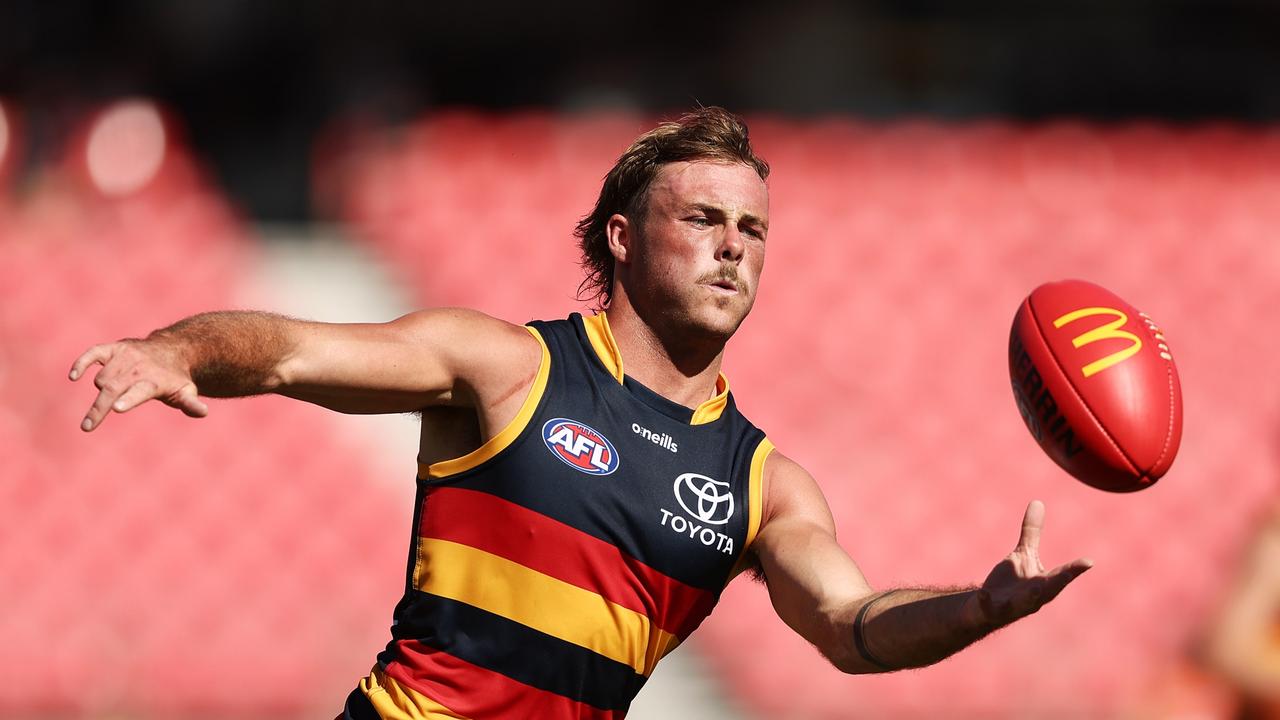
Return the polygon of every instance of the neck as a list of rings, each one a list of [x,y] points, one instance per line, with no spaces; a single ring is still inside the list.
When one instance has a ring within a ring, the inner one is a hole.
[[[693,409],[715,394],[724,352],[724,341],[715,340],[698,342],[698,338],[658,327],[642,318],[623,295],[615,295],[607,311],[608,322],[619,351],[624,359],[624,370],[626,374],[660,395]]]

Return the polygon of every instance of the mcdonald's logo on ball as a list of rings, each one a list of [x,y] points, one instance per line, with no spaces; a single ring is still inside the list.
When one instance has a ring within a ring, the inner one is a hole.
[[[1079,279],[1039,285],[1022,303],[1015,316],[1009,340],[1009,369],[1015,401],[1029,432],[1048,456],[1069,473],[1090,486],[1113,492],[1131,492],[1149,487],[1167,472],[1177,452],[1182,432],[1182,403],[1179,379],[1167,338],[1154,321],[1105,288]]]

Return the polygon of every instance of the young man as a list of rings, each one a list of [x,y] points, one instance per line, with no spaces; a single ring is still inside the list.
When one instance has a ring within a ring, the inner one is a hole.
[[[381,325],[329,325],[255,313],[216,313],[194,316],[145,338],[94,346],[74,362],[72,380],[101,363],[95,382],[100,391],[82,426],[90,432],[108,416],[155,398],[198,418],[209,411],[199,396],[226,397],[273,392],[350,413],[422,412],[419,491],[406,593],[396,609],[392,641],[346,703],[345,718],[621,717],[657,661],[698,626],[733,576],[748,568],[764,579],[779,617],[846,673],[879,672],[934,663],[1047,603],[1091,564],[1083,559],[1046,571],[1037,555],[1044,506],[1030,503],[1017,547],[975,589],[873,589],[835,539],[832,515],[816,482],[739,413],[720,369],[726,345],[752,307],[764,263],[768,223],[767,165],[753,154],[744,123],[724,110],[707,107],[637,138],[607,176],[595,209],[578,226],[589,287],[598,293],[604,312],[520,327],[466,309],[427,310]]]

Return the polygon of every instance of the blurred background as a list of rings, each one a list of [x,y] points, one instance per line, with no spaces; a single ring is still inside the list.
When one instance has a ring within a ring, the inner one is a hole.
[[[1038,615],[931,669],[879,677],[843,677],[775,619],[762,586],[737,580],[706,625],[655,673],[630,718],[1228,718],[1240,699],[1203,658],[1251,532],[1278,499],[1275,307],[1280,306],[1280,42],[1280,4],[1258,1],[670,3],[605,8],[596,3],[462,3],[18,2],[0,4],[0,596],[0,716],[7,718],[330,718],[387,639],[410,534],[417,425],[412,417],[351,418],[276,398],[217,402],[200,422],[159,406],[112,418],[90,437],[77,429],[94,389],[64,380],[71,361],[90,344],[145,333],[203,309],[254,307],[327,321],[386,321],[418,306],[467,305],[515,322],[582,311],[572,225],[591,208],[602,176],[635,135],[693,106],[719,104],[747,116],[757,150],[773,164],[769,262],[756,310],[731,345],[726,370],[741,408],[824,485],[846,546],[874,584],[974,584],[1014,545],[1024,504],[1037,496],[1050,508],[1042,550],[1049,565],[1087,554],[1098,566]],[[1041,454],[1021,423],[1007,382],[1006,343],[1014,309],[1036,284],[1070,276],[1101,283],[1157,319],[1174,349],[1187,406],[1182,453],[1165,480],[1138,495],[1108,495],[1074,482]]]

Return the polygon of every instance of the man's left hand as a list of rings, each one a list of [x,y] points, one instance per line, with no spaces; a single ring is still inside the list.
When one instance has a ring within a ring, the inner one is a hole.
[[[1020,618],[1035,612],[1058,595],[1070,582],[1093,566],[1092,560],[1081,558],[1046,571],[1039,555],[1039,543],[1045,515],[1045,505],[1038,500],[1030,502],[1024,515],[1019,542],[1013,551],[995,567],[971,598],[971,606],[965,614],[978,619],[979,625],[994,629],[1008,624]]]

